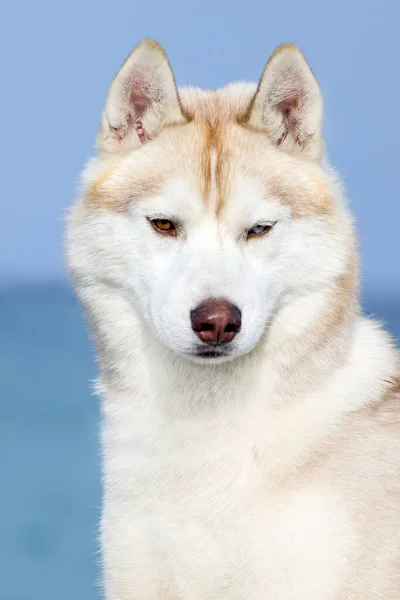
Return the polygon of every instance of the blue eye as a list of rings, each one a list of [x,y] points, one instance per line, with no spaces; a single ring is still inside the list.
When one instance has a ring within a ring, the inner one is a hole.
[[[274,225],[274,223],[269,223],[265,224],[257,224],[247,231],[247,238],[259,236],[261,236],[267,233],[271,230]]]

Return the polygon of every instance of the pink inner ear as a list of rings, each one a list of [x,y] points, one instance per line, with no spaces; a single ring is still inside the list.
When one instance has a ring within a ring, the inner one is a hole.
[[[278,142],[279,145],[286,139],[289,134],[295,139],[296,143],[302,144],[300,132],[301,126],[301,115],[303,104],[305,99],[303,91],[302,83],[296,74],[288,73],[280,91],[281,99],[277,101],[276,106],[282,116],[285,130]]]
[[[132,92],[130,96],[130,103],[133,107],[133,113],[134,121],[133,126],[136,131],[141,142],[144,143],[148,139],[145,131],[143,127],[142,118],[144,114],[148,108],[150,104],[149,98],[142,94],[136,92]]]
[[[274,94],[277,108],[283,112],[286,112],[292,110],[296,110],[303,100],[304,94],[304,83],[303,79],[299,73],[291,69],[287,69],[275,84]]]
[[[144,143],[148,139],[144,130],[142,123],[140,119],[136,119],[134,123],[134,127],[136,131],[141,142]]]
[[[294,97],[286,98],[277,104],[277,109],[281,112],[284,125],[284,131],[281,137],[278,141],[278,145],[284,142],[289,134],[295,139],[296,143],[301,143],[300,136],[300,131],[299,96],[292,96]]]
[[[277,108],[283,113],[287,113],[289,112],[297,109],[299,101],[299,99],[298,95],[293,95],[292,97],[288,97],[279,102],[278,101]]]
[[[142,117],[150,105],[150,101],[148,97],[142,94],[133,91],[130,95],[129,101],[130,105],[134,107],[134,115],[135,119]]]

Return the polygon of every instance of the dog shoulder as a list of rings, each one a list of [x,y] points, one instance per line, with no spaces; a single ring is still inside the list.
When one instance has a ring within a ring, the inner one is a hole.
[[[331,487],[339,492],[339,496],[352,523],[352,529],[355,535],[356,545],[354,552],[357,557],[356,566],[348,593],[344,597],[364,597],[368,590],[372,597],[398,598],[393,593],[400,593],[400,388],[400,376],[391,379],[388,389],[375,404],[348,416],[348,421],[343,429],[344,436],[341,443],[335,444],[335,450],[329,458],[330,465],[329,482]],[[379,596],[383,589],[388,591],[385,596]]]
[[[357,411],[348,414],[341,428],[341,432],[337,439],[329,460],[332,479],[339,486],[352,505],[360,508],[369,506],[367,512],[376,518],[378,505],[382,513],[393,512],[394,506],[400,528],[400,376],[396,375],[390,381],[386,390],[379,399]]]

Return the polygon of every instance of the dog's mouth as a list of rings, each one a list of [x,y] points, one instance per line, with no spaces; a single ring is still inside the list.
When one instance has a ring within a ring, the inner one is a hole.
[[[195,356],[206,359],[209,358],[219,358],[225,356],[227,356],[227,354],[216,350],[206,350],[204,351],[199,351],[194,353]]]
[[[214,347],[204,348],[200,347],[195,350],[189,355],[191,359],[196,361],[202,362],[206,361],[212,363],[216,363],[231,359],[233,353],[226,348],[222,349]]]

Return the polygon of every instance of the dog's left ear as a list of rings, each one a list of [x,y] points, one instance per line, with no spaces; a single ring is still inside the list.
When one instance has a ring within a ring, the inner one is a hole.
[[[248,125],[267,134],[274,143],[286,151],[293,154],[300,154],[314,160],[321,158],[323,152],[322,131],[322,99],[318,84],[312,71],[300,50],[292,44],[284,44],[276,49],[266,65],[246,118]]]

